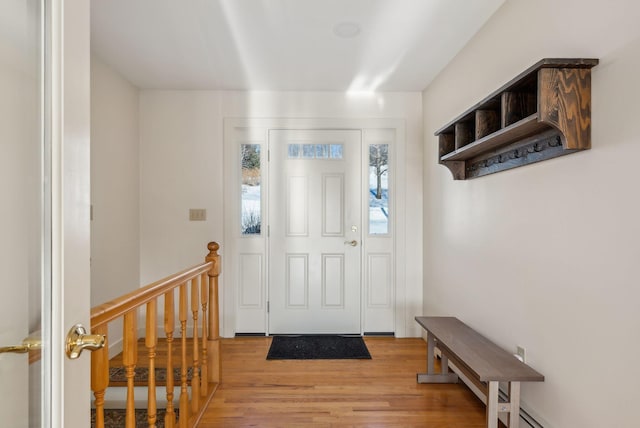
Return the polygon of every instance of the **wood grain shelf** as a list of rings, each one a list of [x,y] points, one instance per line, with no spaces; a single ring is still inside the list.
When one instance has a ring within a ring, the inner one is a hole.
[[[590,69],[599,63],[597,59],[549,59],[540,60],[506,84],[435,132],[439,139],[439,163],[449,168],[456,180],[474,178],[591,148],[591,78]]]

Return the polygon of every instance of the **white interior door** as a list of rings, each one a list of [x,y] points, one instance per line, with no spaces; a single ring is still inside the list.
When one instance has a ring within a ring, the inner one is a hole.
[[[40,349],[26,353],[0,352],[0,425],[10,427],[86,427],[89,423],[89,369],[87,356],[74,363],[64,357],[64,339],[70,326],[79,322],[89,324],[89,90],[88,2],[80,0],[7,0],[0,2],[0,115],[0,201],[0,265],[3,276],[0,280],[0,346],[5,351],[16,351],[26,337],[41,345]]]
[[[274,334],[312,334],[361,333],[361,132],[354,130],[272,130],[269,134],[270,161],[269,214],[269,333]]]
[[[9,0],[0,2],[0,114],[2,121],[0,128],[0,198],[2,206],[0,211],[0,264],[2,273],[0,307],[0,347],[18,345],[31,334],[39,337],[42,324],[41,283],[45,274],[42,251],[44,230],[41,216],[43,203],[41,162],[42,158],[40,107],[41,78],[40,65],[39,20],[41,12],[37,1]],[[39,426],[42,385],[41,380],[42,364],[38,362],[29,364],[30,355],[2,352],[0,356],[0,425],[15,427]]]

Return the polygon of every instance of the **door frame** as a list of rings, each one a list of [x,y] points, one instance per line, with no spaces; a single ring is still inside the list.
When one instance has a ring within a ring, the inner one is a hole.
[[[406,284],[406,268],[401,261],[405,259],[406,238],[405,233],[405,213],[397,207],[403,207],[407,196],[402,187],[394,184],[404,182],[403,166],[405,157],[405,121],[401,119],[379,118],[224,118],[224,178],[224,246],[226,255],[223,259],[225,285],[221,291],[223,305],[221,329],[224,337],[233,337],[239,332],[245,334],[268,334],[267,294],[268,262],[268,242],[263,233],[262,239],[240,237],[240,199],[237,187],[240,175],[238,157],[239,145],[243,143],[268,145],[268,134],[270,130],[360,130],[363,136],[362,147],[379,141],[367,141],[367,134],[373,135],[380,130],[394,133],[392,161],[391,190],[394,195],[390,202],[393,214],[389,225],[392,231],[391,260],[392,270],[390,274],[393,285],[391,300],[394,333],[396,337],[405,337],[408,332],[407,325],[411,325],[411,320],[407,320]],[[256,290],[257,300],[240,312],[243,297],[237,292],[241,274],[238,260],[241,253],[254,255],[259,264],[260,276]],[[253,318],[257,326],[263,319],[260,330],[248,331],[242,324],[246,318]],[[268,163],[261,164],[263,188],[268,189]],[[263,191],[261,198],[263,215],[268,215],[268,199]],[[363,259],[366,251],[368,234],[363,232]],[[366,320],[362,319],[362,333],[367,332]],[[252,249],[245,246],[250,239],[254,240]],[[363,286],[362,301],[366,298]],[[365,317],[365,311],[361,309],[361,317]],[[264,224],[268,224],[268,218],[263,218]],[[364,271],[361,282],[365,281]],[[363,164],[365,154],[363,150]]]
[[[88,396],[90,391],[90,353],[85,353],[77,360],[66,359],[64,347],[67,331],[76,323],[90,326],[90,113],[90,2],[83,0],[46,0],[45,24],[50,38],[46,48],[49,55],[48,66],[45,72],[45,104],[49,109],[49,122],[45,132],[51,143],[51,320],[50,331],[43,331],[45,343],[43,362],[50,365],[51,384],[50,395],[50,426],[54,428],[86,428],[90,418],[87,401],[79,398]]]
[[[85,353],[80,359],[71,361],[65,357],[65,341],[67,333],[74,324],[90,325],[90,230],[89,226],[90,190],[90,2],[83,0],[37,0],[38,40],[42,47],[39,57],[39,68],[37,75],[41,89],[39,98],[40,112],[38,136],[41,146],[39,164],[42,177],[38,179],[42,195],[39,212],[42,229],[40,248],[34,251],[41,253],[42,265],[40,281],[42,350],[39,361],[32,363],[41,365],[39,403],[29,403],[31,408],[40,407],[38,426],[45,428],[83,428],[89,425],[90,365],[89,354]],[[27,365],[29,357],[18,355]],[[3,284],[3,287],[15,287],[17,284]]]

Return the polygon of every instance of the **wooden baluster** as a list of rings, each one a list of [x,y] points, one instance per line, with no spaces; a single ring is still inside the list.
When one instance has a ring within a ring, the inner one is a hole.
[[[191,307],[193,322],[193,366],[193,371],[191,383],[191,400],[193,413],[197,413],[199,411],[200,397],[200,375],[199,371],[200,367],[199,356],[199,346],[198,323],[199,299],[199,278],[197,277],[191,281]]]
[[[105,344],[103,348],[96,350],[91,353],[91,388],[95,396],[96,418],[96,428],[104,428],[104,398],[106,389],[109,383],[109,367],[107,325],[105,324],[92,329],[92,334],[100,334],[105,336]]]
[[[157,409],[156,390],[155,368],[155,364],[157,340],[157,333],[156,329],[157,317],[157,300],[148,301],[146,308],[146,326],[145,345],[148,350],[149,364],[148,387],[147,419],[149,428],[156,428]]]
[[[175,419],[176,419],[173,400],[174,400],[174,375],[173,360],[172,356],[173,348],[174,316],[174,292],[173,290],[164,294],[164,326],[167,346],[166,389],[166,395],[167,403],[165,415],[165,428],[175,428]]]
[[[207,333],[208,314],[207,310],[208,302],[208,275],[205,273],[201,275],[201,294],[202,316],[202,347],[201,380],[201,396],[206,397],[208,393],[208,367],[207,360],[208,362],[207,350],[208,346]]]
[[[134,384],[135,369],[137,362],[137,311],[134,309],[124,314],[123,341],[123,361],[127,383],[126,415],[125,424],[126,428],[136,428],[135,417]]]
[[[213,264],[211,268],[207,273],[210,279],[209,284],[209,316],[208,359],[208,365],[209,381],[213,383],[219,384],[221,379],[221,360],[220,347],[219,324],[218,287],[218,278],[220,274],[220,268],[221,262],[220,257],[217,252],[219,248],[219,244],[211,241],[208,245],[209,253],[205,259],[208,263],[210,260]]]
[[[187,306],[187,286],[186,283],[180,286],[179,291],[179,316],[181,332],[181,389],[179,409],[179,428],[187,428],[189,419],[189,401],[187,389],[187,335],[187,315],[188,311]]]

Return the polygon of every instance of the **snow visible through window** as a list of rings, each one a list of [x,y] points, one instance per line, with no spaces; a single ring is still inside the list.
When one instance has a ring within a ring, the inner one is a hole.
[[[343,144],[288,144],[288,159],[295,159],[299,158],[303,159],[343,159]]]
[[[369,148],[369,234],[389,234],[389,203],[388,170],[389,144],[371,144]]]
[[[241,231],[243,235],[261,235],[261,170],[260,166],[261,158],[261,149],[259,144],[241,144],[241,151],[242,184],[241,205]]]

